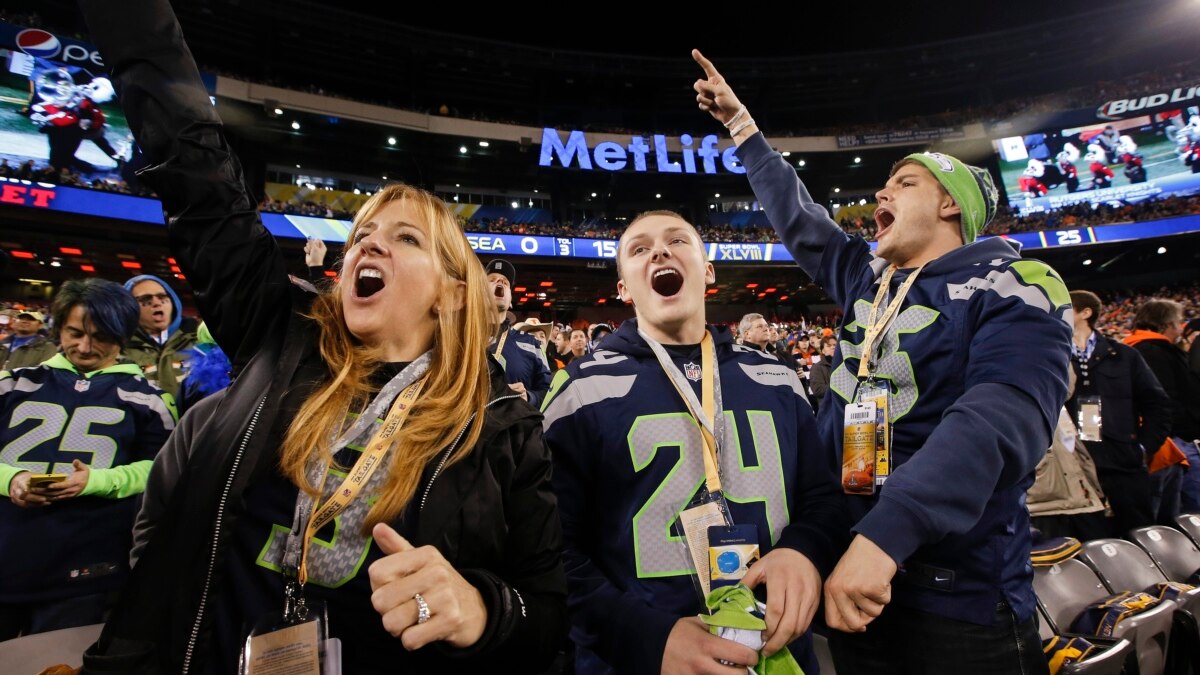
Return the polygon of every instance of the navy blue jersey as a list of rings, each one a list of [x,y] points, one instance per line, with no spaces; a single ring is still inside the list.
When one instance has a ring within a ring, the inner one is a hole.
[[[1072,320],[1070,299],[1060,276],[1042,262],[1022,259],[1014,246],[1000,237],[964,245],[926,264],[879,343],[875,359],[878,375],[892,386],[893,459],[891,475],[877,495],[847,498],[855,531],[869,538],[903,567],[894,583],[893,602],[964,621],[992,624],[997,602],[1005,599],[1023,621],[1034,613],[1028,512],[1023,501],[1065,400]],[[738,148],[752,186],[778,233],[799,264],[845,311],[827,397],[820,409],[820,427],[840,454],[845,404],[853,397],[869,313],[887,262],[873,255],[864,239],[847,235],[809,195],[791,167],[758,134]],[[888,302],[912,270],[898,270],[889,284]]]
[[[489,346],[489,353],[493,354],[504,370],[506,381],[511,384],[520,382],[525,386],[529,404],[539,408],[551,382],[551,377],[545,352],[536,338],[524,332],[505,328],[507,335],[501,354],[497,355],[495,351],[498,341]]]
[[[20,508],[7,499],[0,501],[0,602],[40,601],[102,592],[116,588],[127,570],[133,521],[136,514],[137,494],[143,491],[151,462],[176,424],[173,399],[143,377],[135,364],[121,364],[82,375],[61,353],[37,367],[0,372],[0,482],[5,496],[12,478],[21,471],[36,473],[69,473],[76,458],[89,466],[91,473],[87,487],[79,496],[42,507]]]
[[[555,462],[553,478],[564,529],[564,557],[580,672],[658,672],[667,636],[678,618],[699,614],[703,608],[693,581],[694,570],[677,529],[678,512],[698,492],[704,479],[702,436],[685,403],[636,329],[636,320],[628,320],[594,353],[558,371],[543,409],[545,437]],[[832,568],[836,536],[844,530],[832,455],[818,437],[815,420],[795,372],[768,354],[733,344],[727,329],[713,330],[726,423],[719,459],[725,491],[735,523],[756,525],[763,554],[780,545],[801,551],[825,574]],[[698,346],[688,355],[671,348],[671,357],[700,394]],[[805,672],[816,672],[808,634],[791,646]]]

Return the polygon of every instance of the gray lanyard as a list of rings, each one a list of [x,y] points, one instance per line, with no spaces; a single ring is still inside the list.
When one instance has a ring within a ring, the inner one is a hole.
[[[394,376],[375,396],[366,409],[345,432],[332,441],[332,457],[367,432],[381,415],[385,415],[395,399],[403,390],[422,376],[428,371],[432,358],[432,351],[427,351]],[[313,507],[320,494],[315,499],[303,490],[299,490],[294,511],[293,525],[288,535],[283,561],[283,568],[293,574],[298,570],[302,553],[303,534]],[[310,484],[319,485],[322,475],[328,471],[329,465],[314,459],[310,464],[307,477]]]

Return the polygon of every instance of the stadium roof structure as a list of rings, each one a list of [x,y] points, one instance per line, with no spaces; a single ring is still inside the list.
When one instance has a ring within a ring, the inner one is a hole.
[[[313,0],[198,0],[177,6],[187,37],[202,66],[235,76],[421,111],[542,126],[677,133],[695,126],[697,114],[690,85],[700,73],[687,53],[695,45],[713,57],[761,123],[775,134],[798,133],[840,125],[878,122],[969,107],[984,107],[1014,97],[1040,95],[1194,58],[1200,8],[1192,0],[1063,0],[1059,2],[939,3],[887,6],[830,20],[801,5],[757,15],[741,8],[725,17],[706,12],[647,15],[645,7],[626,12],[618,5],[551,10],[506,5],[490,10],[427,9],[423,12],[374,9],[367,3],[326,3]],[[45,0],[47,17],[74,16],[69,2]]]

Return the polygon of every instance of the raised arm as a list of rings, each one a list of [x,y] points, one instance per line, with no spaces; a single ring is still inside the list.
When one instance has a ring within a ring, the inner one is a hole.
[[[833,222],[824,206],[814,201],[790,164],[771,148],[749,112],[714,65],[697,50],[692,50],[692,57],[703,69],[705,77],[694,82],[699,107],[727,128],[738,148],[738,155],[745,167],[751,186],[779,237],[802,269],[840,303],[846,282],[841,273],[858,273],[870,256],[869,249],[861,240],[851,238]]]
[[[245,363],[268,335],[280,336],[290,307],[285,262],[271,234],[262,226],[238,161],[223,135],[221,120],[214,109],[168,0],[129,0],[119,3],[79,0],[92,38],[110,69],[132,132],[150,165],[138,175],[162,200],[168,219],[170,249],[195,292],[196,301],[214,336],[236,366]]]

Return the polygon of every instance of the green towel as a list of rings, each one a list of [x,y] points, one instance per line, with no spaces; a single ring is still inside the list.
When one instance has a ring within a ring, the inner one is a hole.
[[[765,643],[761,632],[767,628],[764,617],[765,607],[757,602],[751,590],[742,584],[714,588],[707,597],[706,603],[711,614],[700,617],[709,627],[710,633],[726,639],[733,640],[759,652],[759,661],[756,667],[750,669],[751,675],[803,675],[803,671],[789,650],[785,647],[769,657],[763,657],[761,651]]]

